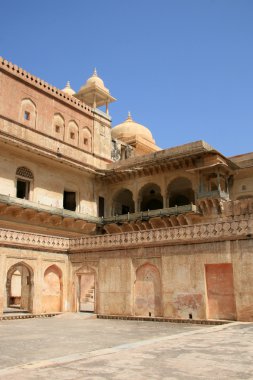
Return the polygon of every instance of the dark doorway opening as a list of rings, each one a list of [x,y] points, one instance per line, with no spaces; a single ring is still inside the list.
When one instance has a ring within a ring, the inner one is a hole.
[[[29,198],[30,182],[25,180],[17,179],[17,188],[16,197],[19,198],[23,199],[27,199]]]
[[[104,197],[99,197],[99,202],[98,211],[99,217],[104,217],[104,213],[105,203]]]
[[[74,192],[64,191],[63,202],[63,208],[67,210],[74,211],[76,210],[76,193]]]

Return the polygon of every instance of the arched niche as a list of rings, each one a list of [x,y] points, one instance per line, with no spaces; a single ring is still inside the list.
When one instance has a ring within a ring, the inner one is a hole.
[[[44,273],[43,283],[42,296],[42,309],[43,313],[49,313],[58,312],[62,311],[62,271],[57,265],[52,265],[46,269]]]
[[[55,113],[57,114],[54,114],[52,126],[52,132],[56,139],[62,140],[64,139],[65,129],[65,122],[63,116],[59,113]]]
[[[127,189],[119,189],[113,198],[112,207],[112,215],[123,215],[128,213],[134,213],[135,211],[135,207],[133,199],[133,195],[131,191]]]
[[[168,189],[168,199],[169,207],[180,206],[187,205],[195,202],[195,197],[191,181],[187,178],[183,177],[179,177],[177,178],[176,178],[169,184]]]
[[[32,100],[28,98],[24,98],[21,102],[19,118],[21,123],[32,128],[36,128],[36,120],[37,114],[36,105]]]
[[[140,316],[162,316],[162,306],[161,283],[160,274],[158,268],[152,264],[146,263],[138,268],[136,271],[136,278],[134,290],[134,307],[135,315]]]
[[[79,129],[77,123],[73,120],[71,120],[68,124],[66,135],[66,142],[67,142],[72,145],[78,146],[79,140]]]
[[[80,132],[80,139],[79,146],[85,150],[90,152],[92,149],[92,136],[90,131],[87,127],[83,127]]]
[[[153,183],[149,183],[144,186],[143,186],[139,192],[140,210],[141,211],[154,210],[163,208],[163,196],[162,198],[160,187],[156,184]]]
[[[6,290],[6,304],[7,308],[13,308],[22,310],[27,311],[32,313],[33,309],[33,271],[30,266],[23,262],[18,262],[10,267],[7,273]]]

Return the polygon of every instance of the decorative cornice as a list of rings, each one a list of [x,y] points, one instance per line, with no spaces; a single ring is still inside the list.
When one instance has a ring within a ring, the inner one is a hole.
[[[179,244],[191,244],[230,240],[248,239],[252,239],[253,227],[252,218],[238,220],[224,221],[186,226],[159,229],[142,231],[128,232],[116,234],[92,236],[86,236],[79,238],[66,238],[18,231],[7,229],[0,229],[0,246],[4,246],[17,247],[25,249],[43,250],[55,252],[63,252],[73,254],[80,252],[95,252],[107,250],[111,251],[116,249],[135,248],[155,245],[160,246]]]

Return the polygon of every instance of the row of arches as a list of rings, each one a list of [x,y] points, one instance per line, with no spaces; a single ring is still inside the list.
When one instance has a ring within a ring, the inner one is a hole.
[[[34,308],[33,301],[34,303],[34,271],[29,265],[23,262],[18,262],[10,267],[7,273],[6,288],[6,310],[9,311],[17,309],[32,313]],[[58,312],[62,311],[62,292],[63,288],[62,279],[62,271],[57,265],[51,265],[44,271],[41,298],[42,307],[41,312],[46,313]]]
[[[141,211],[154,210],[169,207],[180,206],[190,204],[195,202],[195,194],[193,190],[191,181],[188,178],[180,177],[175,179],[168,185],[165,197],[161,194],[161,189],[156,183],[149,183],[143,186],[139,191],[137,201],[134,201],[132,192],[128,189],[124,188],[117,191],[112,200],[112,215],[119,215]]]
[[[52,135],[57,139],[79,147],[88,151],[92,151],[92,137],[91,132],[88,127],[84,127],[80,128],[75,120],[71,120],[66,124],[64,117],[61,113],[55,113],[53,117],[51,131]],[[32,128],[36,129],[37,117],[37,108],[35,103],[29,98],[26,98],[21,100],[20,117],[20,121],[24,124]]]
[[[162,312],[162,300],[160,272],[156,266],[152,264],[147,263],[138,267],[135,274],[134,289],[134,315],[160,316]],[[23,262],[18,262],[10,267],[7,273],[6,288],[6,311],[20,310],[32,313],[34,308],[34,271],[29,265]],[[62,292],[63,288],[62,281],[62,271],[57,265],[51,265],[43,272],[43,281],[41,295],[42,313],[50,313],[62,311]],[[87,267],[86,270],[76,271],[77,287],[77,300],[76,311],[93,312],[97,312],[96,300],[97,280],[97,276],[94,269]]]

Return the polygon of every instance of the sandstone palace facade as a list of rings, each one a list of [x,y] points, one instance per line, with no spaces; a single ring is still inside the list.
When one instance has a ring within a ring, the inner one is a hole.
[[[165,150],[158,149],[150,131],[142,125],[135,122],[130,114],[124,122],[112,128],[108,107],[115,100],[95,71],[76,94],[68,84],[60,90],[1,58],[0,67],[0,314],[19,308],[35,314],[71,311],[86,311],[109,315],[142,316],[161,316],[171,318],[220,319],[253,321],[253,153],[227,158],[202,140]]]

